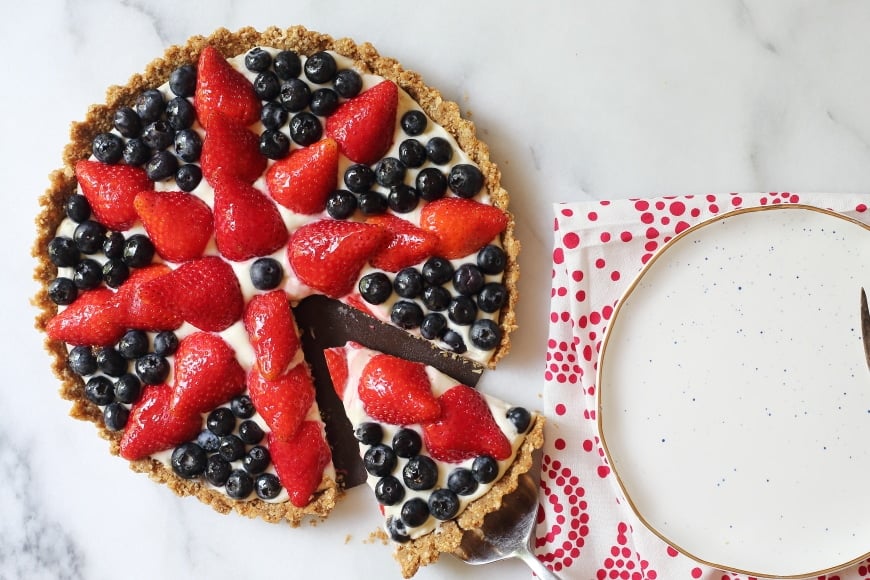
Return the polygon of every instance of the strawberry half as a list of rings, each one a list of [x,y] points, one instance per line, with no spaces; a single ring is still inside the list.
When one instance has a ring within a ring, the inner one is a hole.
[[[339,398],[343,399],[348,380],[348,367],[345,349],[342,347],[327,348],[323,352],[330,377],[335,391]]]
[[[259,153],[259,137],[243,125],[229,119],[217,116],[209,127],[203,142],[200,163],[203,175],[207,182],[213,186],[222,176],[231,176],[252,184],[262,174],[267,164],[266,158]]]
[[[418,263],[431,256],[435,253],[438,242],[437,236],[420,228],[408,221],[392,214],[384,214],[369,217],[366,221],[384,227],[392,236],[387,246],[371,259],[371,264],[377,268],[394,273],[404,268]]]
[[[507,227],[508,215],[499,208],[467,199],[455,197],[445,197],[427,204],[421,211],[420,224],[422,228],[435,234],[438,238],[437,255],[450,259],[462,258],[471,254],[490,242]]]
[[[171,269],[163,264],[153,264],[143,268],[134,269],[129,277],[119,288],[111,300],[112,304],[117,308],[117,316],[123,327],[149,331],[174,330],[181,326],[183,322],[182,317],[162,303],[153,303],[141,300],[141,288],[149,282],[159,277],[170,273]]]
[[[299,364],[281,377],[271,381],[264,378],[255,364],[248,374],[247,383],[249,393],[255,408],[269,426],[273,438],[283,441],[291,441],[297,433],[315,400],[315,389],[306,364]]]
[[[226,178],[219,180],[215,186],[214,216],[215,222],[215,235],[217,247],[221,254],[229,260],[242,261],[254,257],[268,255],[280,248],[287,242],[288,234],[286,226],[274,202],[252,185],[237,179]]]
[[[125,326],[119,322],[116,309],[112,303],[114,293],[107,288],[100,287],[82,292],[72,304],[49,320],[46,326],[46,333],[53,339],[62,341],[75,346],[109,346],[118,341],[125,332]]]
[[[136,195],[134,202],[135,209],[156,249],[157,253],[166,260],[174,262],[181,262],[202,256],[204,250],[213,232],[213,220],[211,210],[203,200],[193,195],[179,191],[142,191]]]
[[[295,322],[287,295],[283,290],[275,290],[264,294],[254,296],[246,307],[244,315],[244,325],[255,353],[258,368],[263,377],[268,380],[275,380],[286,372],[301,346]]]
[[[352,291],[360,271],[372,256],[379,252],[389,240],[389,234],[384,228],[371,224],[338,220],[320,220],[301,227],[291,236],[288,249],[288,257],[291,266],[299,278],[307,285],[333,298],[339,297]]]
[[[384,354],[377,354],[371,358],[362,371],[358,386],[359,397],[367,414],[379,421],[396,425],[412,424],[435,420],[441,415],[441,406],[431,391],[431,384],[423,364],[410,361]]]
[[[224,330],[241,318],[244,305],[240,285],[231,266],[219,257],[210,256],[186,262],[171,272],[143,284],[139,292],[139,298],[146,307],[161,307],[166,308],[201,330],[217,332]]]
[[[432,457],[441,461],[456,463],[482,455],[489,455],[498,460],[507,459],[513,453],[510,442],[498,426],[483,395],[474,389],[464,385],[458,385],[449,389],[438,398],[443,413],[438,419],[422,425],[424,442]]]
[[[75,171],[82,194],[86,197],[97,220],[111,230],[124,232],[138,221],[138,215],[134,206],[134,199],[139,192],[145,190],[153,190],[153,185],[142,168],[118,164],[111,165],[89,160],[79,160],[75,166]]]
[[[269,192],[276,202],[292,211],[303,214],[314,214],[325,210],[327,196],[337,187],[337,174],[339,154],[338,145],[333,139],[327,138],[304,148],[294,150],[289,156],[274,163],[266,173],[266,181]]]
[[[398,88],[393,82],[386,80],[341,104],[338,108],[326,121],[326,134],[337,141],[343,154],[356,163],[371,164],[383,157],[393,142],[398,106]]]
[[[197,81],[194,98],[194,104],[200,124],[210,131],[213,118],[225,117],[244,125],[250,125],[259,119],[261,104],[255,93],[252,85],[243,74],[234,69],[218,50],[206,45],[200,54],[197,67]]]
[[[287,442],[276,437],[274,433],[269,433],[268,442],[271,458],[279,479],[290,496],[290,500],[297,508],[306,506],[321,483],[324,469],[331,461],[331,451],[323,436],[322,429],[318,423],[311,421],[304,421],[295,437]]]
[[[172,448],[181,443],[195,438],[202,428],[202,417],[198,414],[187,416],[177,416],[169,412],[169,405],[173,394],[171,387],[164,385],[147,386],[138,402],[133,404],[127,424],[120,443],[120,455],[127,460],[135,460],[144,458],[154,453]]]
[[[175,355],[173,393],[170,405],[170,412],[177,416],[185,416],[207,412],[228,401],[233,397],[243,392],[245,387],[245,373],[236,358],[235,351],[219,336],[205,332],[196,332],[181,340]]]

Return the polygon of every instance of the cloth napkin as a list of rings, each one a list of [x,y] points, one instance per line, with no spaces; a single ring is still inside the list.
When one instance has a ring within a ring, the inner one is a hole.
[[[535,548],[537,556],[561,577],[583,580],[625,579],[632,580],[746,580],[746,576],[709,568],[678,552],[646,528],[633,513],[608,466],[597,433],[596,369],[603,336],[618,300],[649,259],[675,235],[693,225],[735,209],[764,205],[797,203],[825,208],[870,224],[870,195],[828,194],[758,193],[705,195],[555,204],[555,218],[550,323],[545,373],[544,406],[549,421],[542,462],[542,508],[539,513]],[[820,576],[819,580],[870,579],[870,559],[836,573]]]

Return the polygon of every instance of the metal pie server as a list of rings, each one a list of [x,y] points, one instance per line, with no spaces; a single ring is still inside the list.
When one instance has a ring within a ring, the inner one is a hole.
[[[862,286],[861,293],[861,328],[864,350],[869,370],[870,368],[870,309],[864,288]]]

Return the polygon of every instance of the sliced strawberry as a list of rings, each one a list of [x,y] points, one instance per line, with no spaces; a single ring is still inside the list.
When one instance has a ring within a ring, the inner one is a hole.
[[[498,208],[467,199],[455,197],[445,197],[427,204],[421,211],[420,224],[422,228],[435,234],[438,238],[437,255],[450,259],[454,259],[466,257],[492,241],[496,236],[505,230],[508,222],[508,215]]]
[[[205,332],[196,332],[182,339],[175,354],[173,392],[170,409],[174,415],[185,416],[207,412],[228,401],[233,397],[243,392],[245,387],[245,373],[236,358],[235,351],[219,336]]]
[[[127,328],[118,320],[117,310],[112,303],[113,292],[107,288],[100,287],[82,292],[74,302],[61,312],[54,316],[46,325],[46,332],[53,339],[63,341],[74,346],[108,346],[120,339]]]
[[[203,142],[200,163],[203,175],[207,182],[213,186],[221,177],[228,176],[237,178],[248,183],[253,183],[266,169],[267,159],[259,153],[259,139],[257,135],[244,126],[229,119],[218,117],[211,124]]]
[[[210,131],[213,118],[221,117],[228,118],[243,125],[250,125],[259,119],[261,104],[255,93],[252,85],[243,74],[235,70],[218,50],[210,46],[205,46],[200,55],[197,68],[197,81],[194,98],[194,103],[200,124]]]
[[[146,267],[134,269],[129,277],[119,288],[112,299],[112,303],[116,306],[119,320],[125,328],[130,328],[149,331],[174,330],[181,326],[183,322],[182,317],[162,303],[142,301],[141,296],[141,289],[146,283],[171,272],[170,268],[163,264],[153,264]]]
[[[327,348],[323,352],[334,389],[338,396],[343,399],[348,379],[348,367],[345,348],[341,347]]]
[[[280,481],[289,494],[291,502],[297,507],[305,507],[311,500],[313,495],[321,483],[324,469],[331,462],[331,451],[324,438],[321,426],[313,421],[304,421],[295,437],[289,441],[283,441],[270,432],[268,442],[271,458]]]
[[[291,237],[288,250],[289,261],[297,276],[307,285],[331,297],[339,297],[346,294],[352,290],[360,271],[372,256],[379,252],[389,240],[389,233],[382,227],[370,224],[337,220],[322,220],[301,226]]]
[[[300,343],[295,322],[286,293],[282,290],[275,290],[268,293],[254,296],[246,307],[244,315],[244,324],[254,351],[260,373],[268,380],[273,380],[283,375],[299,351]]]
[[[229,260],[242,261],[254,257],[268,255],[280,248],[287,242],[288,234],[286,226],[274,202],[253,186],[240,180],[227,178],[219,180],[215,187],[214,215],[216,244],[221,254]]]
[[[266,173],[266,182],[270,195],[281,205],[295,212],[303,214],[314,214],[325,210],[327,196],[336,188],[339,153],[337,144],[333,139],[325,138],[307,147],[295,150],[287,157],[274,163]]]
[[[248,374],[247,381],[248,390],[255,408],[266,422],[275,438],[284,441],[289,441],[295,436],[315,400],[315,389],[306,364],[299,364],[278,379],[269,381],[263,377],[255,364]]]
[[[144,170],[140,168],[121,164],[111,165],[89,160],[81,160],[76,163],[75,170],[81,192],[86,197],[97,220],[111,230],[118,231],[126,230],[136,223],[138,217],[134,204],[134,199],[139,192],[145,190],[153,190],[154,185],[148,178]]]
[[[362,371],[358,386],[358,394],[367,414],[379,421],[396,425],[404,425],[436,420],[441,414],[441,406],[431,391],[431,384],[423,364],[402,359],[386,354],[377,354],[371,358]]]
[[[360,311],[371,316],[376,316],[370,307],[370,306],[362,297],[358,292],[353,292],[343,297],[342,301],[348,305],[355,308]]]
[[[473,388],[463,385],[458,385],[449,389],[438,398],[442,411],[441,417],[431,422],[423,424],[423,439],[430,454],[435,459],[451,463],[456,463],[482,455],[489,455],[498,460],[508,459],[512,452],[511,444],[497,424],[484,397]]]
[[[181,443],[195,438],[202,427],[202,417],[198,414],[183,416],[175,415],[169,412],[169,406],[173,395],[172,388],[167,385],[153,385],[145,388],[140,399],[132,406],[127,424],[120,443],[120,455],[124,458],[130,460],[142,459],[154,453],[172,448]]]
[[[142,285],[139,294],[140,300],[149,308],[165,307],[201,330],[217,332],[224,330],[241,318],[244,306],[240,285],[231,266],[219,257],[210,256],[186,262],[166,275],[158,277]]]
[[[211,210],[203,200],[193,195],[178,191],[142,191],[136,195],[134,202],[135,209],[156,249],[157,253],[166,260],[174,262],[181,262],[202,256],[204,250],[213,232],[213,220]]]
[[[365,221],[382,226],[390,232],[392,237],[386,247],[371,259],[371,264],[376,267],[389,272],[397,272],[404,268],[418,263],[435,253],[439,238],[432,233],[424,230],[404,219],[392,214],[382,214],[370,217]]]
[[[335,112],[326,120],[326,134],[338,142],[343,154],[356,163],[371,164],[382,158],[393,143],[398,103],[398,87],[392,82],[386,80],[341,104]]]

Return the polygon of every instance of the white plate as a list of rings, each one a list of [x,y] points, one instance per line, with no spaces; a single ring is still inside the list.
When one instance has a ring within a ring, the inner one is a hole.
[[[630,504],[649,529],[688,555],[719,568],[761,576],[814,576],[866,558],[870,552],[870,375],[862,346],[859,303],[861,285],[870,290],[870,228],[841,216],[806,206],[776,206],[730,213],[683,232],[651,260],[620,301],[606,338],[599,365],[599,426],[608,459]]]

